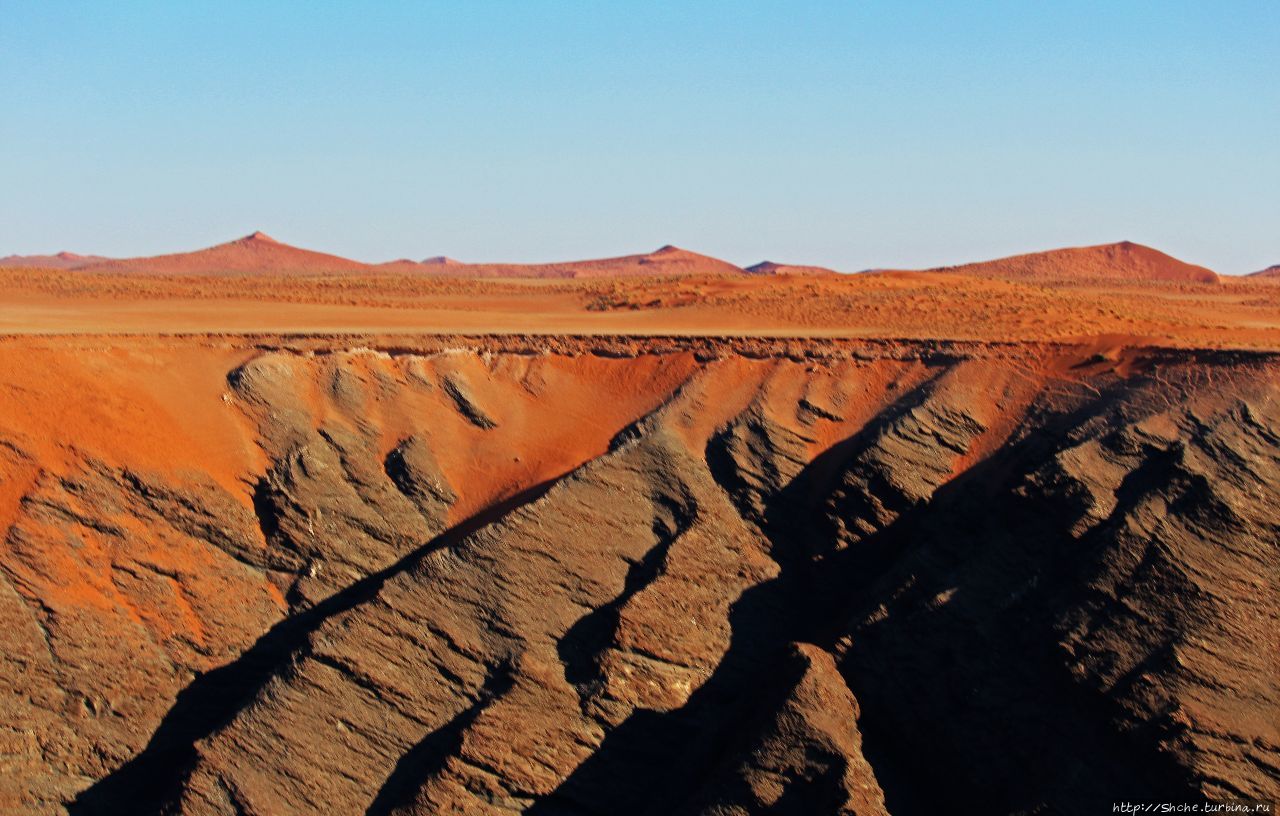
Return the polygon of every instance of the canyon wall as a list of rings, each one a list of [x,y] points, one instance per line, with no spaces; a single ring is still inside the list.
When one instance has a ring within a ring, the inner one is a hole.
[[[5,709],[0,730],[0,808],[21,813],[130,814],[750,814],[1082,813],[1113,800],[1280,796],[1280,552],[1280,359],[1273,354],[1045,344],[506,337],[406,339],[395,347],[334,339],[204,338],[0,341],[0,630]]]

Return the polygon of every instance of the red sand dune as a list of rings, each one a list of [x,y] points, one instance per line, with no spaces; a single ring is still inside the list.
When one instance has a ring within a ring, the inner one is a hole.
[[[99,256],[87,256],[64,251],[53,255],[11,255],[0,258],[0,267],[72,269],[95,263],[110,260]]]
[[[1275,264],[1264,269],[1250,274],[1245,277],[1253,278],[1280,278],[1280,264]]]
[[[647,275],[743,275],[744,269],[724,261],[668,245],[650,253],[581,261],[538,264],[478,264],[436,261],[431,270],[440,274],[473,277],[500,278],[572,278],[627,277]]]
[[[931,271],[882,271],[857,274],[817,274],[819,268],[764,262],[747,269],[671,246],[646,254],[574,262],[542,264],[469,264],[442,258],[369,264],[288,246],[257,234],[198,252],[92,263],[69,269],[0,265],[0,332],[295,332],[299,331],[481,333],[749,334],[1010,341],[1063,341],[1111,334],[1155,338],[1161,344],[1210,348],[1280,348],[1280,276],[1226,277],[1211,287],[1200,282],[1213,274],[1148,248],[1128,244],[1053,251]]]
[[[1143,281],[1199,282],[1212,283],[1220,281],[1216,273],[1206,268],[1189,264],[1146,246],[1126,241],[1118,243],[1085,247],[1067,248],[1013,256],[994,260],[928,270],[975,276],[1030,280],[1068,280],[1077,279]]]
[[[763,261],[754,265],[745,268],[746,272],[757,275],[821,275],[840,274],[833,270],[825,267],[805,265],[783,264],[770,261]]]
[[[82,268],[93,271],[113,271],[203,275],[210,274],[262,273],[290,275],[297,274],[338,273],[368,271],[369,265],[332,255],[298,248],[277,241],[261,232],[256,232],[243,238],[197,251],[148,257],[114,260],[91,264]]]
[[[393,261],[376,264],[371,267],[373,269],[401,273],[421,273],[434,274],[440,272],[442,267],[455,267],[466,266],[461,262],[446,256],[433,256],[419,261],[406,258],[397,259]]]
[[[837,274],[829,268],[764,261],[744,269],[728,262],[668,245],[650,253],[589,260],[535,264],[515,263],[465,263],[446,256],[433,256],[420,261],[401,259],[385,263],[371,264],[283,244],[258,231],[244,238],[192,252],[123,259],[110,259],[65,252],[50,256],[10,256],[0,259],[0,267],[15,267],[183,275],[263,274],[268,275],[325,275],[373,272],[475,278],[573,279],[652,276],[809,276]],[[1218,275],[1206,268],[1188,264],[1149,247],[1130,242],[1053,250],[923,271],[1028,281],[1079,281],[1084,280],[1190,282],[1219,282]],[[1254,274],[1250,277],[1280,277],[1280,264]]]
[[[156,273],[178,275],[266,274],[275,275],[323,275],[372,272],[440,275],[481,278],[537,278],[560,279],[610,277],[692,275],[743,275],[744,270],[727,262],[671,246],[650,253],[591,260],[538,264],[492,263],[463,263],[445,256],[430,257],[420,262],[404,259],[378,264],[369,264],[333,255],[303,249],[279,242],[260,231],[243,238],[198,251],[127,259],[88,259],[76,264],[58,264],[59,268],[77,268],[97,272]],[[34,267],[42,265],[17,257],[8,266]]]

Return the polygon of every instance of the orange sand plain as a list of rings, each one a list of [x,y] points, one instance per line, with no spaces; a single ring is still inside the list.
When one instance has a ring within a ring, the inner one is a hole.
[[[1007,341],[1081,340],[1102,335],[1124,335],[1146,344],[1214,348],[1280,348],[1280,285],[1268,280],[1223,278],[1219,284],[1152,281],[1016,281],[939,272],[892,272],[849,275],[698,275],[561,280],[472,278],[378,273],[304,276],[271,274],[204,276],[110,274],[60,270],[0,268],[0,334],[345,333],[447,333],[639,334],[806,336]]]

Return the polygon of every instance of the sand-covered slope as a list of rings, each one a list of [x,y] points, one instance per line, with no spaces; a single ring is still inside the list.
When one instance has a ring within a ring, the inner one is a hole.
[[[88,337],[0,341],[0,572],[4,732],[0,808],[12,813],[359,814],[936,813],[962,800],[993,814],[1093,812],[1113,801],[1280,796],[1280,692],[1276,664],[1280,440],[1280,362],[1271,354],[1040,344],[607,337],[405,338],[379,349],[328,338],[109,339]]]
[[[290,275],[348,273],[367,271],[368,266],[359,262],[284,244],[261,232],[255,232],[242,238],[197,251],[148,257],[112,260],[81,266],[84,270],[94,272],[116,272],[185,275],[222,275],[242,273]]]
[[[771,261],[764,261],[744,268],[749,273],[759,275],[825,275],[838,274],[833,270],[820,266],[779,263]]]
[[[603,278],[611,277],[715,275],[742,275],[744,270],[727,262],[676,247],[668,245],[649,253],[592,260],[542,264],[462,263],[448,259],[429,259],[421,264],[433,273],[472,277],[495,278]]]
[[[0,257],[0,267],[51,269],[73,269],[110,260],[99,256],[88,256],[64,251],[51,255],[11,255]]]
[[[408,333],[467,333],[594,334],[902,338],[1026,342],[1111,338],[1121,344],[1151,343],[1192,347],[1280,349],[1280,287],[1262,285],[1263,279],[1224,278],[1220,284],[1106,280],[1013,280],[935,272],[890,272],[841,275],[789,274],[654,274],[552,279],[426,274],[415,263],[412,269],[312,275],[256,272],[182,275],[0,267],[0,333],[166,333],[285,332],[390,335]]]
[[[383,263],[371,264],[284,244],[259,231],[242,238],[197,251],[136,258],[108,259],[64,253],[54,256],[10,256],[0,260],[0,266],[11,267],[75,269],[87,272],[188,276],[252,274],[266,276],[319,276],[380,274],[437,275],[482,278],[598,278],[643,276],[742,275],[744,270],[727,262],[669,245],[649,253],[600,259],[539,264],[497,263],[464,263],[445,256],[435,256],[419,261],[404,259]]]
[[[1214,283],[1218,281],[1217,274],[1206,268],[1186,263],[1149,247],[1127,241],[1118,243],[1086,247],[1060,249],[1014,256],[995,260],[948,267],[937,270],[966,275],[1007,278],[1021,280],[1113,280],[1134,282],[1147,281]]]
[[[71,269],[102,272],[162,274],[180,276],[252,274],[268,276],[318,276],[376,274],[426,275],[474,278],[580,279],[685,276],[822,276],[834,274],[826,267],[765,261],[745,268],[705,255],[668,245],[652,252],[600,259],[549,263],[469,263],[438,255],[419,261],[406,259],[370,264],[291,246],[257,231],[242,238],[197,251],[148,257],[109,259],[64,252],[49,256],[8,256],[0,259],[0,267]],[[1188,264],[1149,247],[1127,242],[1038,252],[989,261],[939,268],[931,271],[1039,282],[1092,281],[1203,283],[1218,281],[1218,276],[1206,268]],[[1271,275],[1273,270],[1264,270],[1256,275]]]

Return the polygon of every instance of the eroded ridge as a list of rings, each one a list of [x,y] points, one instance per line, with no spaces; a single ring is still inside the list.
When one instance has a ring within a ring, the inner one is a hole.
[[[1280,793],[1277,663],[1280,430],[1276,360],[1264,354],[1043,346],[749,341],[562,339],[510,339],[372,350],[310,340],[205,346],[189,341],[100,349],[30,351],[3,375],[13,408],[0,426],[0,518],[5,526],[0,593],[7,701],[0,805],[27,813],[366,814],[926,813],[956,801],[984,801],[992,813],[1079,812],[1101,801],[1182,795],[1273,797]],[[52,414],[67,383],[83,389],[84,408]],[[48,365],[68,366],[59,384],[32,376]]]

